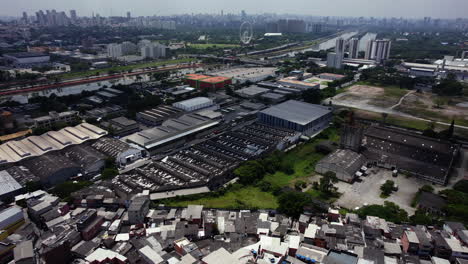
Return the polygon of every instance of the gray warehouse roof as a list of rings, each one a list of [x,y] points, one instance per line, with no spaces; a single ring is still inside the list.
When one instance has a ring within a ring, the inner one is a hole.
[[[0,172],[0,196],[6,194],[13,192],[22,188],[22,186],[5,170],[1,171]]]
[[[278,118],[302,125],[305,125],[331,112],[329,108],[324,106],[311,104],[294,100],[289,100],[285,102],[271,107],[261,111],[261,113]]]
[[[51,175],[63,169],[72,168],[79,168],[80,166],[76,164],[72,161],[63,155],[55,155],[50,153],[35,158],[24,161],[24,166],[28,168],[32,173],[42,179],[47,179]]]
[[[188,135],[205,129],[217,125],[220,121],[214,121],[204,117],[194,114],[187,114],[175,119],[170,119],[166,121],[160,126],[135,133],[129,136],[124,138],[127,142],[136,144],[146,148],[152,148],[157,146]]]

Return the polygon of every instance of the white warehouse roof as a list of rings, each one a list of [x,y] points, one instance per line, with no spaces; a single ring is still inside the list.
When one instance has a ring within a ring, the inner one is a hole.
[[[213,100],[209,99],[211,98],[203,97],[197,97],[190,99],[174,103],[173,106],[177,108],[185,110],[190,109],[196,110],[198,107],[203,107],[208,106],[213,104]]]

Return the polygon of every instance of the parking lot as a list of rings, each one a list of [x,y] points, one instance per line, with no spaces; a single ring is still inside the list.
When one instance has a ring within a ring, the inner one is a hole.
[[[342,195],[337,202],[338,205],[346,208],[353,209],[357,207],[361,207],[366,204],[382,204],[386,201],[393,202],[405,210],[411,215],[415,212],[415,208],[411,207],[411,202],[415,194],[419,188],[428,183],[413,177],[409,178],[401,174],[393,178],[390,170],[382,169],[377,169],[375,174],[371,173],[366,177],[362,177],[362,181],[351,184],[340,182],[335,185]],[[393,180],[398,186],[398,191],[393,193],[391,196],[385,199],[380,198],[380,186],[387,180]],[[442,189],[442,186],[432,186],[436,189]]]
[[[273,151],[279,143],[289,141],[289,138],[295,136],[294,132],[257,123],[253,123],[245,126],[240,126],[230,131],[225,132],[203,140],[179,150],[170,153],[157,159],[152,159],[138,167],[132,167],[124,173],[113,179],[114,187],[127,194],[149,190],[152,192],[171,189],[205,184],[216,178],[221,177],[238,166],[242,162],[253,159],[265,153]]]

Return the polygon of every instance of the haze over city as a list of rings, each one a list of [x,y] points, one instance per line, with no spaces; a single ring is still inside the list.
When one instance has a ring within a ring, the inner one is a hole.
[[[27,264],[468,264],[468,0],[154,0],[0,0],[0,263]]]
[[[241,9],[249,13],[277,13],[282,14],[286,13],[293,14],[321,16],[363,16],[386,17],[406,17],[411,18],[429,16],[440,18],[447,18],[466,17],[468,8],[468,1],[462,0],[447,0],[443,1],[435,0],[351,0],[292,0],[288,1],[270,0],[261,0],[251,1],[247,0],[229,1],[207,0],[196,1],[190,0],[174,0],[170,1],[152,0],[136,0],[132,1],[120,0],[85,0],[81,1],[29,0],[20,0],[16,1],[2,0],[2,7],[0,11],[0,15],[6,15],[11,16],[20,14],[24,11],[30,12],[42,9],[53,9],[62,10],[76,9],[79,14],[90,16],[94,12],[103,16],[120,15],[130,11],[137,16],[166,15],[188,13],[219,13],[222,9],[226,13],[239,13]]]

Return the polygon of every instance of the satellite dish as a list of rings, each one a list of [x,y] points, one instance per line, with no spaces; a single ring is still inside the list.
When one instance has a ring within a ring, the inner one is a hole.
[[[252,26],[250,22],[245,22],[241,24],[240,29],[240,40],[244,45],[248,45],[252,41],[253,35],[253,30]]]

